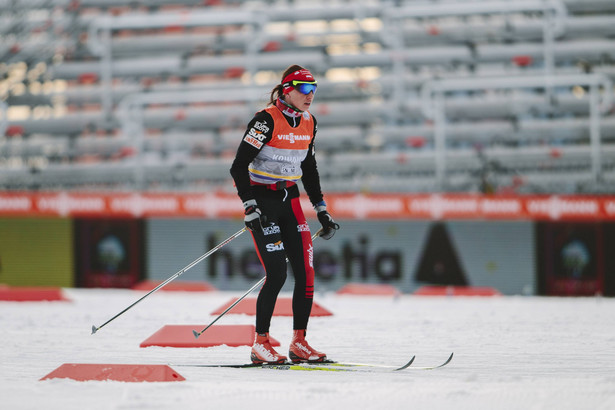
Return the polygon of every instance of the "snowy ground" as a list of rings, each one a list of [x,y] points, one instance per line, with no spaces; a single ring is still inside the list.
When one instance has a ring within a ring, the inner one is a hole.
[[[287,409],[552,409],[615,409],[615,298],[550,298],[526,297],[467,298],[401,296],[397,298],[317,294],[316,302],[333,312],[335,316],[311,318],[308,341],[334,359],[399,365],[415,354],[417,366],[436,364],[455,352],[451,365],[439,370],[384,373],[311,372],[173,367],[188,380],[169,383],[79,382],[67,379],[38,380],[64,363],[119,363],[140,364],[248,362],[250,347],[181,348],[139,347],[140,343],[166,324],[209,324],[212,312],[238,293],[215,292],[203,293],[157,292],[92,336],[91,325],[100,325],[144,294],[135,291],[70,289],[64,290],[72,302],[0,303],[0,409],[242,409],[246,408]],[[291,318],[274,317],[271,334],[282,343],[284,352],[290,340]],[[227,315],[217,324],[253,324],[253,316]]]

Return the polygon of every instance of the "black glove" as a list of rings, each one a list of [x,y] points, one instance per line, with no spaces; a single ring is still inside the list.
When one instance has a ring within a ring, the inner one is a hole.
[[[245,211],[245,215],[244,220],[246,226],[250,231],[255,232],[263,232],[263,226],[266,222],[266,216],[262,214],[255,200],[249,200],[243,203]]]
[[[326,205],[322,202],[315,207],[315,208],[319,222],[320,222],[323,228],[322,232],[319,236],[324,239],[327,240],[333,237],[335,233],[340,227],[333,219],[326,209]]]

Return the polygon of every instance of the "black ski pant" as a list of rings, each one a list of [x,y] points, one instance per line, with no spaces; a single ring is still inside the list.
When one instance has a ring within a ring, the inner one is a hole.
[[[254,186],[255,198],[262,213],[268,217],[262,232],[252,232],[255,247],[266,274],[266,280],[258,295],[256,307],[256,332],[261,333],[269,332],[270,324],[278,294],[284,285],[287,275],[287,256],[290,263],[295,280],[292,303],[294,329],[306,329],[312,308],[314,288],[313,249],[310,230],[300,204],[298,186],[294,185],[288,188],[280,190],[272,190],[265,186]]]

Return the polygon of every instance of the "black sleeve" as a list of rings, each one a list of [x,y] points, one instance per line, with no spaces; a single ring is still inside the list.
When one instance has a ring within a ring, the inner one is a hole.
[[[258,154],[264,145],[271,140],[273,132],[273,119],[270,114],[264,111],[259,111],[249,123],[237,151],[236,156],[231,167],[230,172],[235,184],[239,196],[243,202],[254,198],[250,181],[248,166]]]
[[[305,190],[310,200],[313,205],[317,204],[323,200],[323,195],[321,190],[319,173],[318,172],[315,156],[314,142],[316,138],[317,126],[316,118],[312,116],[314,123],[314,137],[310,144],[307,156],[301,165],[303,173],[302,180]]]

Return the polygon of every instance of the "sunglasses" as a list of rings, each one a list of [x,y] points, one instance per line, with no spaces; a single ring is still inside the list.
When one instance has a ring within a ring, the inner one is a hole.
[[[307,95],[311,92],[315,93],[317,88],[317,83],[315,82],[308,82],[302,81],[294,80],[291,82],[291,86],[295,89],[303,94]]]

